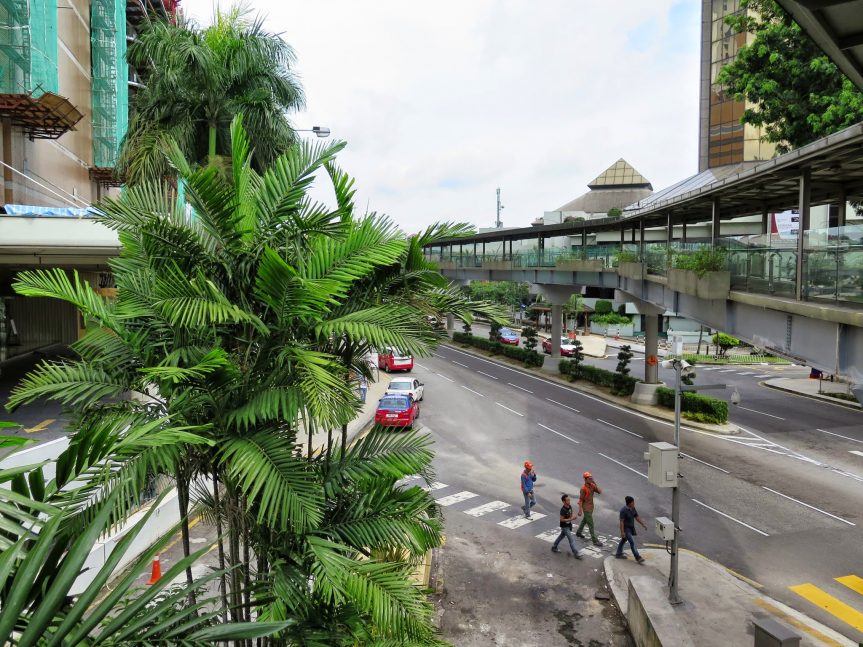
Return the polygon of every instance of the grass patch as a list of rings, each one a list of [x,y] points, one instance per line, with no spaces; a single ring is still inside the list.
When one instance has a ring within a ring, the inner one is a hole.
[[[770,355],[738,355],[720,356],[701,354],[684,354],[683,359],[691,363],[700,364],[760,364],[764,363],[774,365],[789,365],[792,363],[785,359]]]

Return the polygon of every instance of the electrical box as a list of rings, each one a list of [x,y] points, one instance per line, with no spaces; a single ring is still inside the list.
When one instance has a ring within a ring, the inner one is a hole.
[[[668,541],[674,541],[674,526],[672,520],[666,517],[659,517],[655,519],[655,529],[658,537],[663,540]]]
[[[666,442],[655,442],[649,444],[648,473],[648,478],[649,482],[659,487],[677,487],[678,483],[678,457],[679,451],[678,447]]]

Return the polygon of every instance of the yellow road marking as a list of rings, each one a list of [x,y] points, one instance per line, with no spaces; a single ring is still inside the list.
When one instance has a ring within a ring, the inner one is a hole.
[[[821,608],[840,620],[853,627],[858,631],[863,632],[863,613],[848,605],[836,598],[830,595],[811,583],[805,583],[799,585],[788,587],[793,591],[811,603]]]
[[[763,609],[769,612],[795,628],[808,634],[813,638],[830,647],[843,647],[842,643],[840,643],[807,624],[799,620],[795,617],[774,606],[762,597],[754,598],[754,602]]]
[[[56,419],[46,419],[35,425],[33,427],[25,428],[25,432],[30,433],[34,433],[42,431],[56,421]]]
[[[855,575],[849,575],[843,577],[835,578],[837,582],[838,582],[849,588],[859,594],[863,596],[863,579]]]

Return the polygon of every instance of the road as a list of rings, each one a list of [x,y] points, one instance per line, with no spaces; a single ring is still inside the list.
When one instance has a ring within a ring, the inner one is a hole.
[[[25,436],[35,443],[49,441],[66,435],[64,430],[66,425],[63,415],[62,406],[56,402],[41,401],[30,405],[23,406],[13,413],[5,412],[5,406],[11,392],[25,374],[34,367],[41,357],[29,355],[23,358],[7,361],[0,370],[0,404],[3,408],[0,412],[0,420],[15,422],[21,425],[21,428],[13,430],[4,430],[4,433]]]
[[[732,378],[760,396],[742,399],[753,411],[732,410],[732,419],[746,430],[738,436],[720,436],[684,427],[681,442],[684,457],[681,513],[684,547],[700,552],[764,586],[767,593],[855,640],[863,641],[863,565],[859,543],[863,498],[863,456],[849,452],[863,443],[863,416],[859,412],[747,386],[756,376],[736,375]],[[476,525],[482,541],[493,542],[497,532],[517,533],[522,542],[525,560],[546,551],[555,532],[560,492],[577,493],[583,471],[591,470],[602,488],[596,515],[601,535],[616,535],[617,513],[626,494],[634,495],[643,517],[670,516],[670,493],[648,484],[643,456],[648,442],[673,440],[672,426],[561,385],[445,346],[434,357],[418,361],[414,371],[427,384],[422,420],[436,441],[437,499],[444,499],[445,515]],[[546,516],[525,524],[519,521],[518,475],[523,460],[532,459],[540,475],[538,512]],[[822,594],[848,605],[831,614],[814,605]],[[639,536],[640,542],[654,542],[652,530]],[[608,545],[594,556],[607,555],[613,547]],[[805,589],[790,589],[803,584],[814,585]]]

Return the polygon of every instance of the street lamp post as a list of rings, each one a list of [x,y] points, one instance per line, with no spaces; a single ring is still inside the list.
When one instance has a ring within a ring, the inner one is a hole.
[[[679,596],[678,589],[679,559],[679,538],[680,500],[679,485],[675,485],[672,489],[672,513],[673,537],[671,551],[671,559],[669,577],[669,600],[671,604],[678,604],[682,601]],[[684,368],[688,367],[688,363],[681,359],[674,359],[673,364],[676,378],[674,408],[674,445],[680,452],[681,401],[682,373]]]
[[[318,138],[324,138],[328,137],[331,133],[329,127],[315,126],[310,129],[295,129],[295,132],[311,132],[315,134]]]

